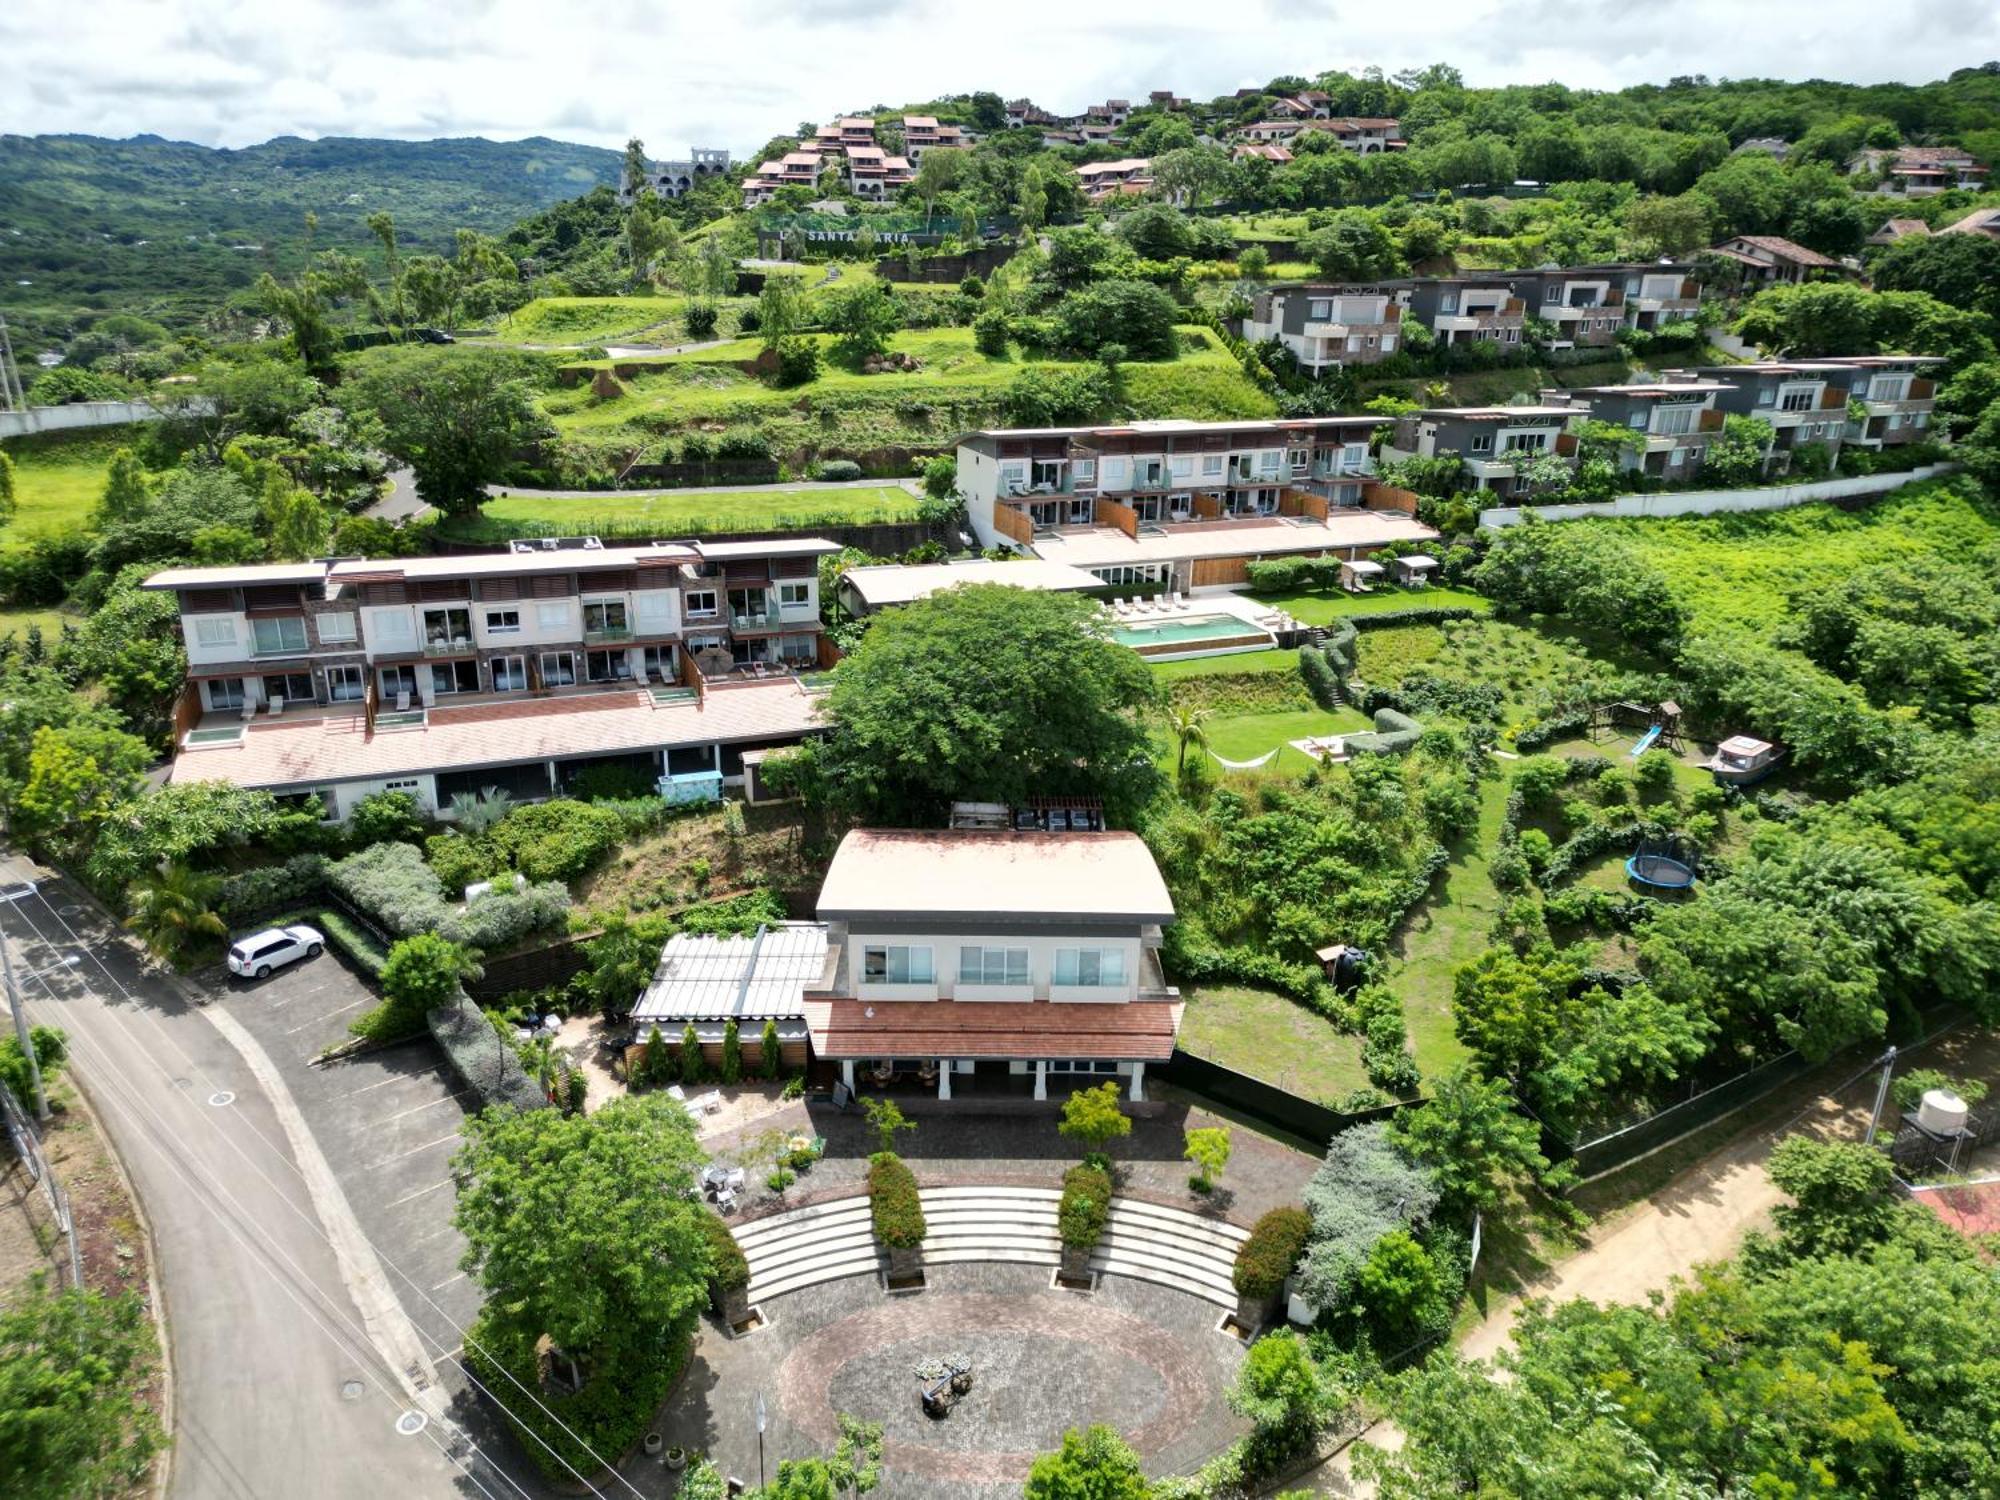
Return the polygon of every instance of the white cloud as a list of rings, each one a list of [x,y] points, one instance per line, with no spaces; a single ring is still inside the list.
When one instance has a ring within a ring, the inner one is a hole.
[[[1690,0],[1648,11],[1619,0],[1439,0],[1418,9],[1330,0],[1097,0],[979,0],[602,0],[567,7],[544,0],[295,0],[8,0],[0,6],[0,131],[160,135],[235,147],[283,134],[555,136],[614,147],[636,132],[658,153],[696,143],[751,149],[802,120],[980,87],[1068,111],[1109,96],[1138,97],[1158,86],[1205,98],[1288,71],[1453,61],[1473,84],[1560,80],[1577,86],[1612,87],[1688,74],[1924,82],[2000,52],[2000,10],[1986,0],[1817,0],[1811,8]]]

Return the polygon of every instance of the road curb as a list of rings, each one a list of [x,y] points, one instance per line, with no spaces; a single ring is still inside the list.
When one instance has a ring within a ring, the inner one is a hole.
[[[147,1303],[158,1341],[160,1355],[162,1424],[168,1438],[156,1461],[154,1482],[148,1487],[153,1500],[165,1500],[171,1484],[174,1464],[177,1405],[172,1345],[165,1305],[165,1290],[158,1242],[142,1198],[136,1188],[120,1147],[104,1123],[79,1070],[70,1070],[66,1076],[99,1139],[103,1142],[141,1233],[147,1256]]]

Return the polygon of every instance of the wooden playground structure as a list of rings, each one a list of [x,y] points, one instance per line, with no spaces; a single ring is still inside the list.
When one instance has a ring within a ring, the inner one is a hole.
[[[1683,751],[1681,727],[1682,711],[1677,702],[1665,701],[1654,704],[1630,701],[1591,705],[1586,733],[1592,741],[1615,735],[1625,729],[1636,729],[1640,734],[1628,753],[1635,759],[1646,751],[1658,747],[1678,754]]]

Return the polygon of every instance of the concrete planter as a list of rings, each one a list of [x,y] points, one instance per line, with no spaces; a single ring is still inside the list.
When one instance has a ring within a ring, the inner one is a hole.
[[[749,1305],[747,1287],[716,1288],[713,1301],[721,1318],[732,1327],[747,1320],[749,1316]]]
[[[1090,1261],[1094,1247],[1080,1247],[1063,1244],[1060,1253],[1060,1276],[1066,1281],[1089,1281],[1091,1274]]]
[[[1279,1299],[1277,1295],[1257,1296],[1239,1293],[1235,1317],[1239,1324],[1253,1329],[1268,1322],[1276,1312]]]
[[[890,1247],[887,1251],[888,1266],[887,1275],[892,1288],[922,1282],[924,1272],[922,1246],[908,1247]]]

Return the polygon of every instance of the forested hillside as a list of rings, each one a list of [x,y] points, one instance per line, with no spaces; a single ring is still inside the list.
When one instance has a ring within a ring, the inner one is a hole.
[[[412,250],[448,249],[461,226],[499,235],[524,216],[616,179],[617,153],[538,137],[516,142],[463,139],[420,141],[280,138],[233,152],[146,135],[120,141],[73,135],[28,137],[0,135],[0,305],[22,339],[83,309],[136,312],[169,323],[195,318],[270,268],[295,269],[305,256],[303,215],[318,216],[317,246],[357,249],[374,241],[364,221],[371,212],[388,211]]]

